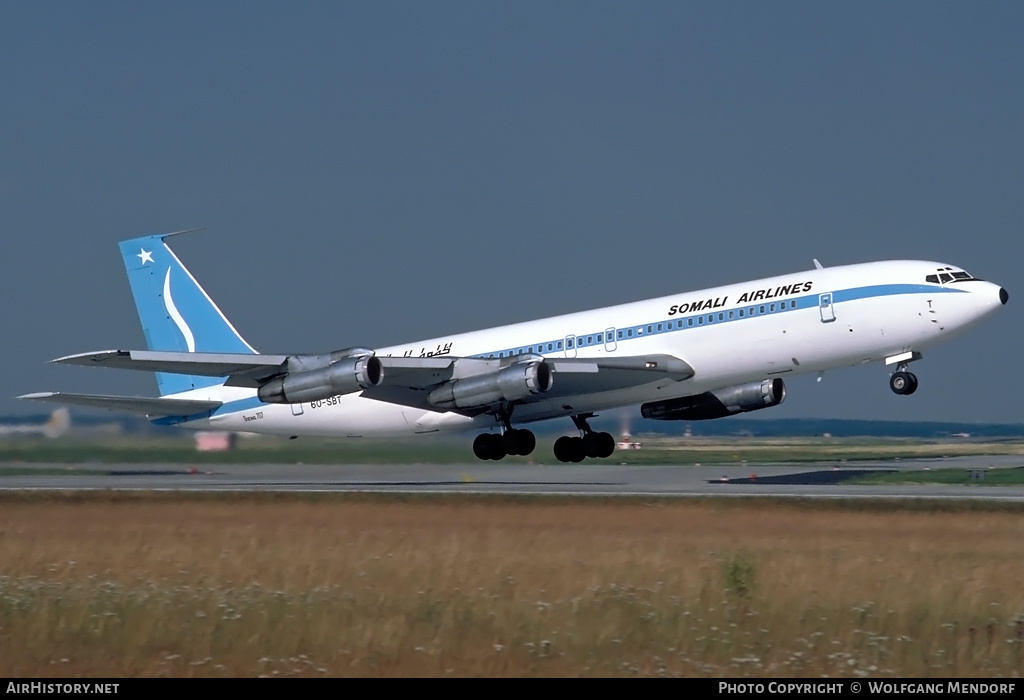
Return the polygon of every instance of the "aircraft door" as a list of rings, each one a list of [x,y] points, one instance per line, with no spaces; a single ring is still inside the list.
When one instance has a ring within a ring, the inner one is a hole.
[[[607,352],[615,352],[617,348],[616,331],[615,327],[608,327],[604,333],[604,347]]]
[[[566,358],[573,358],[577,356],[576,341],[576,335],[568,335],[564,337],[564,354]]]
[[[836,320],[834,309],[833,298],[832,293],[824,293],[819,295],[819,306],[821,321],[823,323],[828,323]]]

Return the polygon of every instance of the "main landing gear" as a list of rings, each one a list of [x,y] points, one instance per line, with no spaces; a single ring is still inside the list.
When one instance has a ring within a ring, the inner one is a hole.
[[[473,444],[473,450],[476,457],[482,460],[501,460],[507,455],[515,455],[526,456],[532,453],[536,446],[536,439],[534,433],[530,430],[513,428],[510,423],[513,405],[509,407],[496,416],[503,422],[504,431],[500,434],[484,433],[477,436]]]
[[[593,417],[594,413],[584,413],[571,416],[576,427],[583,433],[581,437],[564,436],[557,439],[554,445],[554,456],[561,462],[580,462],[586,458],[606,458],[612,455],[615,449],[615,439],[610,433],[593,431],[587,422],[588,418]],[[473,448],[475,456],[482,460],[500,460],[509,455],[518,455],[525,456],[531,454],[536,446],[536,438],[532,431],[525,429],[515,429],[510,425],[511,410],[507,410],[498,415],[503,424],[504,429],[501,434],[485,433],[479,435],[474,439]]]
[[[615,439],[610,433],[593,431],[587,422],[588,417],[593,417],[594,413],[586,413],[571,416],[574,423],[579,430],[583,432],[582,437],[575,437],[563,436],[557,439],[554,445],[554,455],[560,462],[581,462],[585,457],[598,458],[607,458],[615,451]]]
[[[507,455],[518,455],[525,456],[530,454],[534,451],[536,444],[535,435],[529,430],[508,428],[502,434],[484,433],[477,436],[473,444],[473,450],[476,457],[482,460],[501,460]]]

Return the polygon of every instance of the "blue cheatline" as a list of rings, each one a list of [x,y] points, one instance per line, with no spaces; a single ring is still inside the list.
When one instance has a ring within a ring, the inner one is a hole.
[[[645,322],[624,327],[583,332],[568,333],[564,339],[573,338],[577,349],[602,345],[613,340],[619,345],[654,335],[694,330],[710,326],[751,320],[764,316],[818,308],[821,294],[816,292],[799,296],[752,301],[723,310],[705,310],[699,313]],[[832,296],[831,304],[868,298],[915,294],[966,293],[967,290],[921,284],[884,284],[842,289],[826,292]],[[476,354],[476,358],[492,358],[534,353],[538,354],[563,353],[563,341],[562,337]],[[606,333],[615,333],[615,338],[607,338]]]
[[[255,354],[255,350],[245,341],[195,279],[165,243],[164,238],[171,234],[158,234],[120,242],[120,248],[148,348],[163,351]],[[163,373],[157,373],[156,377],[161,396],[222,384],[223,378]]]

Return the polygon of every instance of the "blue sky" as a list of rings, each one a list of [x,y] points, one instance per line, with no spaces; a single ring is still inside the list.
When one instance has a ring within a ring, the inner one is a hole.
[[[207,231],[173,240],[175,250],[250,342],[265,352],[321,352],[354,345],[378,346],[811,268],[815,256],[827,265],[891,258],[933,259],[957,264],[1010,290],[1011,304],[969,334],[931,351],[914,367],[922,386],[912,398],[893,396],[881,365],[792,380],[788,397],[770,416],[1024,422],[1020,363],[1024,202],[1024,6],[1019,3],[352,2],[84,3],[10,3],[0,24],[0,234],[4,371],[0,380],[0,413],[38,412],[39,406],[8,398],[39,389],[153,395],[156,385],[148,375],[46,365],[52,357],[87,350],[143,346],[116,241],[141,235],[206,225]]]

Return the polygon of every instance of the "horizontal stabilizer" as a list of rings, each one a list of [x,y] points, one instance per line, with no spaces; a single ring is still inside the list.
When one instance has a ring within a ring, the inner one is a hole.
[[[141,413],[151,416],[176,416],[193,415],[213,410],[222,405],[220,401],[182,399],[133,397],[52,392],[40,392],[16,397],[22,399],[48,401],[58,403]]]
[[[114,368],[211,377],[229,377],[228,385],[255,387],[275,376],[284,373],[287,356],[281,355],[181,352],[169,351],[110,350],[72,355],[55,359],[54,363]]]

